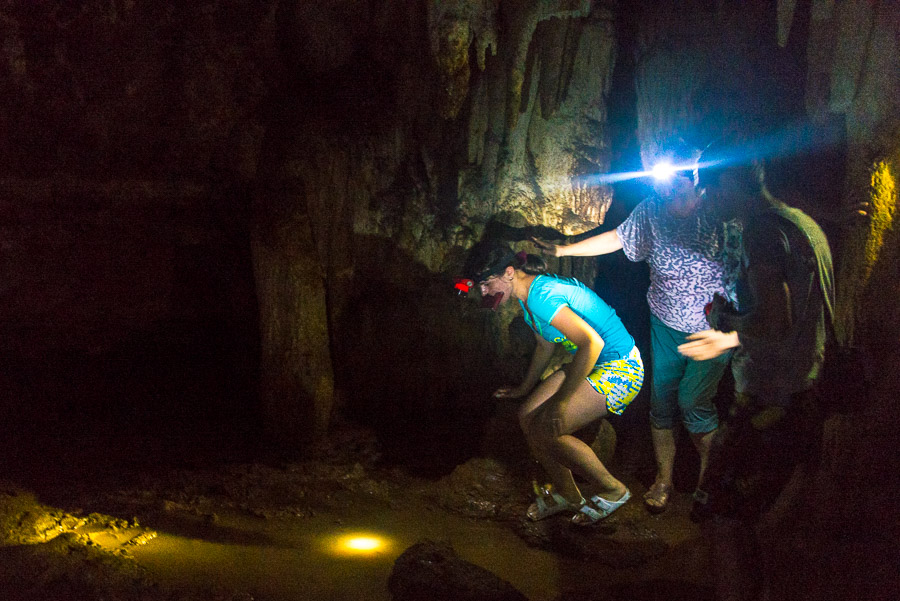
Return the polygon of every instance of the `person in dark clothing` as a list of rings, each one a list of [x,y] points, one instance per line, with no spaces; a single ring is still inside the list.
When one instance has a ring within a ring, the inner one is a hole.
[[[711,328],[693,335],[678,350],[687,357],[701,361],[735,348],[732,364],[736,395],[725,421],[713,439],[705,481],[696,494],[691,518],[701,522],[712,546],[719,598],[731,600],[759,599],[767,594],[767,577],[774,568],[769,565],[765,546],[759,543],[767,513],[795,476],[798,467],[809,463],[815,453],[820,428],[816,384],[824,359],[827,320],[833,315],[834,295],[832,258],[827,240],[819,225],[806,214],[774,198],[764,186],[761,166],[735,160],[736,154],[721,146],[708,149],[700,159],[700,187],[718,207],[723,219],[737,218],[743,223],[742,253],[737,280],[738,309],[717,295],[707,313]]]

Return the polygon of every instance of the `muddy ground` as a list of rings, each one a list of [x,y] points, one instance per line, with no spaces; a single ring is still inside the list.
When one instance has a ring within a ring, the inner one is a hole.
[[[683,485],[664,515],[651,516],[639,500],[653,476],[644,447],[620,443],[614,455],[609,437],[598,449],[635,494],[632,501],[602,524],[588,529],[572,527],[562,515],[534,524],[523,517],[531,496],[531,476],[536,473],[514,434],[514,420],[500,412],[481,454],[440,477],[423,477],[386,461],[376,438],[364,429],[346,424],[337,426],[329,439],[302,457],[291,457],[241,441],[229,433],[171,434],[107,428],[92,431],[55,424],[38,431],[8,433],[3,437],[0,479],[0,598],[11,601],[68,600],[208,601],[297,598],[297,593],[269,594],[248,582],[163,578],[140,563],[140,549],[151,547],[160,531],[198,540],[265,546],[267,539],[235,524],[257,524],[260,533],[280,524],[294,528],[325,519],[339,528],[359,513],[387,515],[413,509],[438,521],[453,515],[471,522],[495,525],[563,567],[540,598],[560,601],[713,599],[709,554],[698,527],[689,521],[690,493]],[[893,599],[891,563],[872,559],[891,550],[890,544],[823,530],[821,522],[806,511],[786,528],[779,553],[785,598],[832,599]],[[522,553],[498,547],[497,553]],[[517,568],[527,575],[529,565]]]

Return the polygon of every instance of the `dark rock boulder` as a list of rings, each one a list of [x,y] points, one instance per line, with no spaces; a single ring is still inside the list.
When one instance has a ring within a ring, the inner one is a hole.
[[[388,588],[394,601],[527,601],[527,597],[512,586],[489,571],[459,558],[450,546],[432,541],[423,541],[408,548],[396,561],[388,581]]]

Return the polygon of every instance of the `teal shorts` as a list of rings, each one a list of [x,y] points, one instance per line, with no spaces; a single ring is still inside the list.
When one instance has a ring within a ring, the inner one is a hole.
[[[720,380],[731,356],[731,351],[709,360],[697,361],[689,359],[678,352],[678,346],[687,342],[690,334],[673,329],[651,314],[651,350],[652,372],[650,394],[650,422],[655,429],[673,429],[679,413],[687,431],[693,434],[704,434],[718,428],[718,416],[714,400]]]
[[[640,353],[636,345],[625,358],[613,360],[597,364],[592,372],[587,376],[587,380],[597,392],[605,396],[608,411],[620,416],[642,388],[644,369]]]

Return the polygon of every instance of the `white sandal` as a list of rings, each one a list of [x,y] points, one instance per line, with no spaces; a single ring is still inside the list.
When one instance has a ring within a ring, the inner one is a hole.
[[[550,497],[553,502],[548,502],[547,498],[544,494],[536,496],[535,502],[530,506],[526,512],[527,517],[533,521],[538,521],[565,511],[578,511],[580,506],[569,502],[562,496],[554,492],[550,492]],[[581,506],[585,505],[583,499]]]
[[[578,509],[578,513],[572,518],[572,523],[579,526],[585,526],[594,524],[607,517],[627,502],[631,497],[631,492],[627,489],[618,501],[610,501],[603,498],[598,495],[591,497],[590,503],[586,502]],[[587,521],[580,517],[581,513],[587,516]]]

